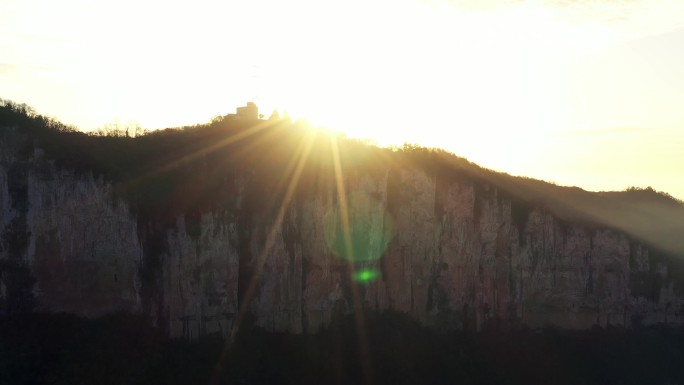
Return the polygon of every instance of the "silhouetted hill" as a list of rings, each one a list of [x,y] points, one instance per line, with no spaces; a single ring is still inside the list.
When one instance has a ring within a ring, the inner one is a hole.
[[[300,195],[314,194],[324,186],[334,185],[334,166],[331,151],[331,140],[338,145],[342,169],[369,172],[380,171],[393,164],[419,167],[435,177],[450,179],[466,178],[495,186],[522,210],[539,205],[554,213],[561,220],[622,230],[657,249],[684,256],[684,203],[667,194],[651,189],[632,188],[617,192],[589,192],[577,187],[567,187],[529,178],[515,177],[483,168],[445,150],[406,145],[401,148],[380,148],[336,134],[315,129],[303,123],[277,119],[254,122],[242,121],[232,116],[219,117],[206,124],[148,132],[138,137],[130,137],[124,130],[86,134],[52,119],[35,113],[30,107],[3,100],[0,106],[0,128],[4,136],[9,134],[8,128],[14,128],[11,134],[23,136],[23,154],[30,158],[36,148],[43,149],[49,158],[61,166],[72,168],[80,172],[91,172],[116,183],[118,193],[130,200],[134,210],[147,215],[164,216],[170,220],[178,213],[199,212],[230,203],[231,180],[248,172],[256,183],[250,197],[257,218],[260,211],[273,210],[267,203],[275,201],[270,194],[284,194],[282,175],[296,166],[297,157],[306,152],[301,178],[295,190]],[[209,171],[202,165],[211,165]]]

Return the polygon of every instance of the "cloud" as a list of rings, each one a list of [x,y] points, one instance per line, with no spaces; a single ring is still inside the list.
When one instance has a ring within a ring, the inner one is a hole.
[[[631,25],[635,27],[651,29],[651,28],[666,29],[684,26],[684,2],[678,0],[552,0],[541,2],[547,7],[555,11],[558,16],[567,20],[582,23],[600,23],[618,25]]]
[[[567,135],[578,136],[595,136],[604,135],[637,134],[652,132],[657,129],[650,128],[640,127],[623,127],[619,128],[609,128],[605,129],[585,130],[571,130],[562,132]]]
[[[15,68],[16,66],[12,64],[4,63],[0,63],[0,74],[3,74],[12,72]]]
[[[33,41],[53,43],[63,43],[67,41],[67,40],[53,36],[37,34],[33,34],[12,32],[3,32],[0,36],[4,36],[6,38],[10,39],[14,39],[25,42],[29,41]]]
[[[449,4],[464,12],[487,13],[527,13],[542,14],[545,19],[577,27],[598,27],[611,30],[616,36],[616,40],[629,40],[667,32],[684,27],[684,1],[678,0],[476,0],[445,0]]]
[[[52,71],[57,69],[46,66],[33,65],[10,63],[0,63],[0,74],[7,74],[14,73],[22,71],[30,70],[37,71]]]

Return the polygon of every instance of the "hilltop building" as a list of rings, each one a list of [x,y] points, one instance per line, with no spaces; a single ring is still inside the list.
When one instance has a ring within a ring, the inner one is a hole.
[[[254,121],[258,120],[259,117],[258,108],[254,102],[248,102],[246,106],[236,108],[236,112],[235,117],[241,120]]]

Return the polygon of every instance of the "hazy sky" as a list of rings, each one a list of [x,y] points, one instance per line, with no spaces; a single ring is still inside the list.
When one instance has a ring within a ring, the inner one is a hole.
[[[652,186],[684,199],[684,1],[680,0],[461,0],[229,1],[172,1],[0,0],[0,97],[29,104],[40,112],[87,130],[118,122],[156,128],[204,122],[252,99],[268,114],[275,106],[316,123],[388,144],[414,142],[448,149],[486,167],[594,190]]]

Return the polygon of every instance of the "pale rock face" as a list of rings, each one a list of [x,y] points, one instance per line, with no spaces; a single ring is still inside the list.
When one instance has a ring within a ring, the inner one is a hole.
[[[340,207],[335,185],[316,195],[293,199],[279,222],[277,217],[250,228],[248,238],[240,238],[243,224],[234,210],[201,213],[190,231],[187,218],[179,215],[174,226],[163,228],[163,247],[152,255],[140,221],[114,193],[112,184],[92,176],[56,168],[38,153],[23,164],[27,172],[9,174],[16,161],[5,154],[0,160],[0,225],[5,232],[16,218],[22,220],[29,240],[18,256],[31,271],[36,308],[42,311],[63,311],[91,317],[118,311],[148,314],[172,336],[191,338],[207,333],[229,334],[238,311],[240,294],[250,293],[248,308],[259,325],[270,330],[313,333],[336,316],[361,308],[377,310],[396,309],[436,328],[477,330],[488,327],[555,326],[566,328],[589,328],[595,325],[670,322],[682,323],[683,300],[665,262],[652,260],[647,248],[617,231],[562,222],[538,206],[526,208],[500,194],[496,187],[464,177],[446,181],[407,166],[372,175],[353,173],[345,176],[344,185],[348,198],[350,221],[358,221],[369,227],[368,252],[385,248],[382,238],[370,229],[392,227],[390,240],[380,258],[351,264],[331,250],[325,236],[331,225],[325,218]],[[352,281],[351,274],[363,266],[380,272],[378,279],[367,283]],[[9,237],[0,238],[0,263],[18,257],[10,253]],[[24,207],[13,201],[14,185],[25,186]],[[7,272],[0,271],[0,299],[7,299]],[[253,281],[254,291],[246,290]]]
[[[137,273],[143,256],[137,233],[137,222],[129,212],[127,205],[113,197],[111,185],[100,180],[93,179],[92,175],[77,176],[70,172],[46,166],[43,170],[30,170],[28,177],[28,210],[26,214],[26,224],[30,235],[25,257],[26,263],[30,265],[36,279],[34,290],[38,310],[71,312],[89,316],[95,316],[121,310],[140,311],[140,284]]]
[[[201,232],[196,239],[187,234],[184,217],[178,218],[175,228],[167,233],[168,251],[163,256],[162,268],[163,286],[163,315],[168,323],[170,335],[192,339],[207,333],[219,333],[226,336],[230,333],[234,317],[237,312],[238,274],[238,253],[233,245],[236,231],[235,223],[228,217],[221,218],[217,213],[208,213],[201,216],[200,222]]]

